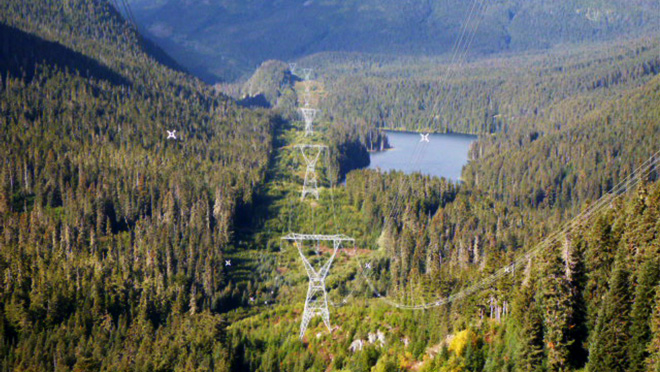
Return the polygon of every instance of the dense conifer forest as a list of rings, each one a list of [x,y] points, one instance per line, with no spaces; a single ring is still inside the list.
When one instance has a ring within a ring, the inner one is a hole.
[[[446,54],[464,30],[462,23],[470,11],[475,15],[468,19],[469,26],[479,25],[469,55],[480,56],[505,52],[517,52],[550,48],[557,45],[608,40],[625,35],[637,35],[642,32],[657,29],[660,18],[660,4],[653,0],[497,0],[493,1],[433,0],[404,1],[400,0],[250,0],[195,1],[187,0],[131,0],[128,15],[134,15],[143,32],[161,43],[164,48],[190,69],[210,82],[225,81],[251,74],[255,65],[272,58],[283,60],[297,59],[316,53],[334,51],[426,56],[441,56]]]
[[[548,51],[488,57],[458,67],[438,58],[329,53],[309,56],[298,63],[316,67],[315,81],[302,81],[282,62],[266,61],[245,84],[210,86],[189,75],[155,45],[142,37],[107,0],[5,0],[0,10],[0,371],[14,371],[660,371],[660,188],[657,168],[650,169],[633,189],[626,191],[535,255],[512,265],[581,211],[587,210],[660,149],[660,40],[656,33],[591,45],[565,45]],[[478,134],[460,183],[423,175],[367,170],[368,151],[387,146],[386,129]],[[339,230],[357,240],[338,255],[328,282],[333,332],[314,320],[302,340],[297,337],[308,279],[294,249],[279,238],[291,231],[331,233]],[[319,166],[320,200],[299,201],[305,166],[295,145],[303,142],[327,144]],[[433,302],[461,292],[506,267],[512,270],[469,296],[425,310],[402,310],[382,299],[408,305]],[[321,111],[314,136],[304,137],[298,111],[307,88]]]
[[[8,1],[0,6],[2,29],[2,84],[1,89],[2,137],[0,189],[2,290],[1,295],[2,370],[68,370],[193,368],[213,364],[214,354],[223,349],[206,345],[223,333],[221,312],[228,307],[227,279],[223,269],[223,249],[231,240],[235,211],[250,203],[256,186],[263,181],[272,147],[272,131],[277,121],[270,113],[245,110],[190,77],[160,64],[159,57],[106,1]],[[167,139],[167,131],[177,130],[177,139]],[[182,355],[180,347],[191,351]]]

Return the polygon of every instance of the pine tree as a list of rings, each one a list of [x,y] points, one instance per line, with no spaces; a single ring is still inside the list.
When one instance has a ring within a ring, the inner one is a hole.
[[[566,243],[566,275],[569,282],[570,292],[570,303],[572,314],[567,335],[573,342],[569,347],[569,359],[570,363],[573,368],[583,368],[587,361],[588,355],[584,345],[588,339],[587,318],[587,306],[584,298],[583,291],[587,281],[586,277],[583,253],[584,242],[576,240],[567,239]]]
[[[628,346],[631,339],[629,331],[630,323],[629,317],[630,309],[629,277],[623,258],[619,257],[616,261],[609,289],[602,303],[590,346],[588,370],[595,372],[605,371],[618,372],[624,372],[628,370]]]
[[[648,356],[645,362],[648,371],[656,372],[660,372],[660,285],[658,285],[655,291],[655,304],[653,308],[653,315],[650,323],[652,332],[650,341],[647,347]]]
[[[655,288],[658,282],[658,277],[660,273],[657,262],[652,259],[645,262],[642,266],[635,292],[635,296],[630,315],[631,320],[630,333],[632,338],[628,349],[628,353],[630,362],[629,371],[634,372],[643,372],[646,370],[645,361],[648,356],[647,350],[651,335],[650,321],[653,309],[649,304],[653,304],[655,293]]]
[[[520,345],[517,353],[516,362],[516,371],[525,372],[529,372],[537,370],[542,364],[543,360],[543,318],[534,297],[535,289],[531,284],[523,286],[514,302],[513,317],[521,320],[520,328],[518,334]]]
[[[548,369],[552,371],[565,371],[569,366],[569,349],[574,341],[569,338],[569,329],[573,314],[571,303],[572,298],[570,284],[565,271],[566,264],[556,251],[552,250],[547,259],[539,293],[541,305],[543,310],[544,330],[544,340],[546,349]]]
[[[596,324],[602,299],[606,295],[608,280],[610,276],[614,259],[614,253],[618,243],[614,235],[609,216],[600,216],[588,233],[587,240],[589,245],[586,250],[585,255],[589,277],[586,287],[586,300],[589,305],[588,310],[588,319],[589,327],[593,329]]]
[[[10,211],[9,204],[9,198],[4,186],[2,183],[2,176],[0,173],[0,215],[2,215]]]

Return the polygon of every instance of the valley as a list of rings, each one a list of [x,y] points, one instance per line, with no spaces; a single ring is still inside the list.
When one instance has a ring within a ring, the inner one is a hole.
[[[0,8],[0,258],[0,371],[339,371],[366,372],[509,371],[644,372],[660,370],[660,52],[656,1],[486,2],[314,1],[239,2],[231,1],[132,0],[128,3],[102,0],[6,0]],[[292,233],[346,236],[326,279],[330,329],[316,316],[300,336],[310,280],[300,253],[318,266],[332,255],[332,240],[301,247],[281,238]],[[300,144],[321,145],[316,172],[319,194],[300,195],[308,175]],[[440,156],[434,145],[461,154],[449,176],[418,168]],[[390,144],[396,149],[385,151],[410,169],[370,170],[370,153]],[[308,136],[300,108],[319,109]],[[414,137],[405,156],[397,135]],[[461,137],[459,151],[442,139]],[[429,133],[429,142],[420,142],[419,133]],[[307,80],[303,69],[314,69]]]

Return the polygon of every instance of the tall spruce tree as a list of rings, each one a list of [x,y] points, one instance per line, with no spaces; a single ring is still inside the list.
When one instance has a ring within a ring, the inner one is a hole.
[[[513,316],[516,319],[520,319],[520,326],[518,334],[519,346],[516,357],[516,371],[523,372],[529,372],[537,370],[543,364],[543,317],[534,296],[536,291],[535,283],[528,283],[527,285],[523,285],[514,301]]]
[[[597,219],[586,237],[588,246],[585,252],[586,270],[589,274],[585,292],[588,305],[588,325],[590,329],[595,329],[602,300],[607,292],[608,288],[608,279],[610,276],[618,241],[615,233],[612,229],[612,215],[603,215]]]
[[[648,356],[645,362],[648,371],[656,372],[660,372],[660,285],[658,285],[656,289],[655,300],[653,308],[653,315],[650,323],[652,332],[651,339],[647,347]]]
[[[557,249],[552,249],[548,255],[543,272],[540,290],[538,294],[543,311],[544,337],[547,359],[547,366],[550,371],[566,371],[569,367],[569,349],[574,341],[569,338],[569,329],[573,314],[573,310],[571,305],[572,295],[569,281],[566,274],[567,263],[560,256]]]
[[[613,372],[624,372],[628,370],[629,364],[627,351],[630,340],[630,304],[631,298],[629,286],[630,282],[628,273],[623,255],[619,255],[616,261],[609,289],[602,303],[590,346],[588,370],[594,372],[608,371]]]
[[[628,351],[630,363],[629,372],[642,372],[646,371],[645,361],[648,356],[647,349],[652,336],[650,320],[653,312],[653,307],[648,305],[654,303],[655,290],[660,272],[657,261],[652,259],[645,262],[641,268],[635,292],[634,301],[630,315],[631,323],[630,329],[631,339]]]

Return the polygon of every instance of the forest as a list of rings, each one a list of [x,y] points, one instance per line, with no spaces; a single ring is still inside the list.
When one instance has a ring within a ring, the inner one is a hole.
[[[544,92],[549,99],[537,101],[538,107],[509,120],[505,129],[493,133],[482,129],[460,184],[426,177],[361,170],[348,173],[345,186],[318,202],[334,209],[295,206],[301,175],[293,176],[292,195],[285,195],[286,186],[278,182],[268,193],[274,218],[265,221],[256,237],[259,246],[276,247],[280,236],[289,231],[333,231],[336,220],[344,233],[357,238],[358,251],[367,247],[372,253],[361,260],[373,262],[372,282],[375,289],[366,284],[351,253],[338,260],[329,294],[331,302],[341,303],[341,298],[356,302],[335,308],[338,329],[327,335],[321,322],[307,334],[304,350],[293,340],[305,293],[305,279],[294,251],[283,252],[278,260],[259,260],[253,291],[267,298],[271,287],[297,299],[231,326],[239,368],[264,371],[332,370],[365,371],[423,370],[428,371],[526,371],[539,370],[638,371],[657,370],[657,330],[653,313],[657,312],[658,256],[657,218],[644,215],[641,199],[653,210],[658,204],[650,199],[658,171],[652,170],[638,189],[559,238],[553,245],[506,277],[490,285],[473,296],[419,313],[398,310],[378,298],[381,293],[403,305],[425,304],[456,293],[510,265],[573,216],[588,207],[627,177],[657,150],[660,112],[657,103],[660,99],[657,66],[658,41],[643,39],[622,49],[615,47],[571,52],[561,67],[575,80],[557,84],[558,74],[538,74],[533,83],[515,85]],[[335,86],[346,91],[359,86],[369,88],[370,75],[380,74],[378,69],[361,71],[357,62],[345,68],[359,70]],[[276,167],[282,175],[298,169],[287,146],[278,146]],[[591,84],[592,71],[581,66],[598,64],[601,59],[620,61],[616,64],[602,64],[604,76],[631,76],[627,79],[607,78],[600,84]],[[336,75],[331,72],[319,78],[319,93],[332,98]],[[333,114],[325,102],[322,120],[329,123],[356,122]],[[346,100],[336,107],[353,109],[357,118],[361,101]],[[379,130],[379,122],[363,120],[357,130]],[[613,293],[618,270],[625,271],[625,284]],[[296,143],[295,135],[285,132],[279,141]],[[384,331],[385,343],[365,341]],[[557,57],[551,55],[548,62],[535,57],[529,62],[544,66]],[[473,103],[457,100],[451,104],[454,109]],[[362,340],[366,346],[358,352],[352,347]],[[398,76],[383,76],[383,81],[398,80]],[[382,107],[392,107],[397,104],[386,100]],[[516,75],[501,79],[515,83]],[[609,324],[622,324],[614,332]],[[370,97],[353,91],[353,97]],[[531,96],[524,89],[519,97]],[[334,58],[333,67],[342,69]]]
[[[657,167],[649,167],[626,192],[608,193],[660,150],[660,40],[657,35],[479,59],[458,67],[440,58],[392,57],[351,53],[323,53],[300,59],[299,64],[315,66],[314,81],[304,81],[280,61],[265,62],[245,84],[209,86],[186,72],[153,43],[147,40],[107,0],[7,0],[0,5],[0,254],[0,371],[660,371],[660,190]],[[422,175],[367,170],[369,151],[388,146],[385,129],[479,134],[460,182]],[[339,254],[327,283],[333,332],[314,320],[302,340],[297,339],[308,280],[296,251],[280,238],[289,232],[343,233],[356,239]],[[297,143],[325,144],[319,167],[320,200],[300,201],[300,189],[305,171]],[[449,298],[503,270],[512,269],[471,295],[420,311],[394,308],[387,300],[408,306]],[[304,137],[298,111],[307,88],[321,111],[313,137]],[[609,202],[568,231],[560,228],[605,197]],[[560,229],[563,233],[532,257],[529,253]]]
[[[562,1],[528,0],[467,1],[459,0],[420,0],[412,1],[390,0],[252,0],[248,2],[239,0],[207,1],[175,0],[131,0],[124,11],[121,0],[114,0],[128,17],[135,20],[143,33],[154,39],[187,68],[210,83],[232,81],[252,74],[255,66],[267,59],[296,60],[321,52],[349,52],[374,54],[420,56],[445,56],[462,32],[463,20],[467,20],[471,27],[479,25],[470,49],[470,56],[485,56],[493,54],[548,49],[558,45],[599,41],[656,30],[660,17],[660,4],[653,0],[566,0]]]

